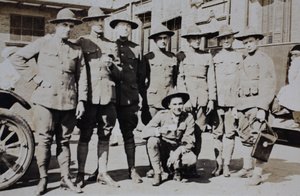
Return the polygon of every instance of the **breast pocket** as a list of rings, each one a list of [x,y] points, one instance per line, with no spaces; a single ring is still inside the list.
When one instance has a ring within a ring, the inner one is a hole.
[[[254,80],[258,80],[259,78],[259,76],[260,68],[258,64],[250,64],[246,66],[245,69],[247,70],[245,70],[247,75],[249,79]]]
[[[57,51],[44,51],[39,59],[39,61],[46,65],[50,67],[55,67],[57,64],[59,59]]]
[[[231,61],[226,68],[225,74],[229,75],[234,73],[238,70],[239,62]]]

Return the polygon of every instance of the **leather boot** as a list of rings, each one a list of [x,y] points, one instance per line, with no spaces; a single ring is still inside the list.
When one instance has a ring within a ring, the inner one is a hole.
[[[133,167],[134,168],[130,168],[129,171],[129,178],[133,180],[135,183],[142,183],[143,181],[139,175],[136,171],[137,170]]]
[[[162,179],[161,174],[154,174],[152,182],[152,186],[159,186],[161,183]]]
[[[246,182],[246,185],[249,186],[256,186],[262,183],[263,180],[261,175],[254,175],[248,180],[250,181]]]
[[[231,173],[230,172],[229,165],[224,165],[223,168],[223,176],[226,177],[230,177]]]
[[[230,174],[229,166],[232,156],[234,148],[235,142],[234,138],[232,139],[230,139],[226,137],[224,137],[223,142],[224,146],[223,153],[224,160],[223,175],[225,177],[230,177],[231,173]]]
[[[216,166],[213,172],[212,171],[212,176],[218,176],[222,174],[223,173],[222,160],[222,150],[223,146],[222,141],[218,140],[219,139],[214,139],[214,147],[215,145],[214,149],[216,160]]]
[[[174,173],[173,180],[177,181],[181,181],[182,177],[181,178],[181,173],[180,172],[177,168]]]
[[[87,181],[96,182],[97,181],[97,177],[99,172],[98,173],[98,168],[93,172],[94,173],[90,175],[87,179]]]
[[[112,179],[109,175],[105,173],[106,174],[99,173],[97,178],[97,182],[100,183],[104,185],[108,185],[115,188],[119,188],[120,186],[119,184]]]
[[[237,172],[238,173],[232,174],[232,177],[248,178],[249,178],[253,176],[253,170],[251,167],[250,169],[242,168],[242,169]]]
[[[71,180],[69,175],[67,176],[62,177],[61,182],[61,183],[60,187],[65,190],[69,190],[75,193],[81,193],[83,192],[80,187],[76,187],[72,181]]]
[[[44,178],[41,178],[39,182],[35,191],[35,195],[37,196],[44,195],[42,194],[46,193],[47,189],[48,178],[46,177],[42,177]]]
[[[85,185],[84,180],[84,173],[80,173],[80,171],[77,175],[75,182],[75,184],[76,186],[81,188]]]

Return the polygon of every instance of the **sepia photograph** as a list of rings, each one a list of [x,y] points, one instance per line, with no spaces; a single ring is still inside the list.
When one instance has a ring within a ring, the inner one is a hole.
[[[264,196],[300,196],[300,13],[300,1],[296,0],[0,0],[0,195],[48,196],[81,195],[101,196],[112,195],[151,195]]]

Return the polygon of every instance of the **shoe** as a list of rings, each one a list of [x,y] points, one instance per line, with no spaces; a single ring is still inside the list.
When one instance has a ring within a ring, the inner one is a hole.
[[[152,182],[152,186],[159,186],[161,183],[162,179],[161,174],[154,174]]]
[[[96,169],[95,172],[88,177],[87,180],[88,181],[96,182],[97,180],[98,173],[98,169]]]
[[[246,182],[246,185],[249,186],[256,186],[262,183],[263,179],[262,181],[262,176],[260,175],[254,175],[248,180],[250,181]]]
[[[251,168],[249,169],[244,168],[240,170],[236,173],[232,175],[233,177],[248,178],[252,177],[253,175],[253,170]]]
[[[212,176],[216,176],[215,177],[219,176],[223,174],[223,168],[221,166],[217,166],[219,167],[216,167],[212,173]]]
[[[75,185],[78,187],[82,188],[84,185],[84,173],[79,172],[77,175],[75,182]]]
[[[129,178],[131,179],[136,183],[142,183],[143,181],[139,175],[136,171],[136,170],[134,167],[130,169],[129,174]]]
[[[149,178],[153,178],[154,174],[154,170],[152,169],[151,169],[146,173],[146,177]]]
[[[104,185],[108,185],[115,188],[119,188],[121,186],[116,182],[107,174],[105,174],[99,173],[97,177],[97,182]]]
[[[173,180],[177,181],[181,181],[182,180],[181,173],[180,172],[176,170],[174,173]]]
[[[231,173],[228,165],[224,165],[223,168],[223,176],[226,177],[230,177]]]
[[[75,193],[81,193],[83,192],[80,187],[75,186],[73,182],[71,180],[69,175],[67,176],[62,177],[61,182],[61,183],[60,187],[65,190],[69,190]]]
[[[46,193],[47,188],[48,178],[46,177],[42,178],[41,178],[39,182],[35,191],[35,195],[37,196],[44,195],[42,194]]]

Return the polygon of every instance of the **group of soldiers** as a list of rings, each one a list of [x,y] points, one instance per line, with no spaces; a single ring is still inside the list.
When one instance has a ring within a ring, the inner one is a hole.
[[[262,181],[262,170],[263,162],[257,160],[254,166],[251,151],[260,126],[267,116],[268,107],[274,96],[275,90],[275,74],[273,62],[268,56],[258,50],[258,42],[264,37],[249,26],[235,38],[243,42],[248,54],[244,56],[232,48],[235,33],[229,25],[224,25],[220,28],[218,38],[223,48],[214,58],[210,53],[200,50],[201,37],[210,37],[211,33],[204,33],[195,25],[188,28],[186,35],[182,35],[188,42],[190,48],[175,55],[167,50],[167,46],[174,33],[161,24],[155,25],[149,39],[153,39],[155,44],[154,50],[142,56],[140,47],[129,39],[131,31],[138,28],[138,24],[125,15],[111,21],[110,26],[118,33],[118,39],[113,42],[104,37],[104,19],[109,16],[98,7],[91,7],[88,12],[88,16],[78,20],[72,11],[66,8],[58,12],[56,19],[49,21],[57,26],[54,35],[43,37],[16,52],[10,59],[18,70],[28,69],[27,60],[37,56],[37,73],[33,80],[38,84],[30,99],[33,104],[33,120],[34,130],[38,133],[37,160],[40,178],[36,191],[36,195],[44,194],[47,190],[49,164],[51,156],[50,148],[55,134],[57,147],[56,154],[61,171],[61,187],[80,194],[85,183],[85,165],[89,148],[89,143],[95,127],[97,128],[98,142],[97,157],[98,162],[96,171],[87,179],[115,187],[121,187],[107,174],[107,168],[109,153],[109,140],[117,119],[123,138],[125,151],[127,158],[129,177],[134,183],[141,183],[142,179],[137,172],[135,166],[135,144],[133,131],[139,123],[138,112],[142,111],[142,123],[146,125],[142,131],[143,138],[147,140],[147,153],[151,167],[146,177],[153,177],[152,185],[156,187],[160,184],[165,173],[175,180],[181,181],[184,165],[188,168],[185,172],[197,177],[196,161],[201,149],[201,134],[206,128],[209,114],[215,111],[218,116],[213,120],[214,148],[217,166],[211,175],[216,176],[223,174],[226,178],[231,175],[229,167],[237,133],[241,138],[245,148],[243,168],[236,174],[241,177],[250,177],[249,185],[259,185]],[[77,150],[78,172],[74,184],[70,176],[70,152],[69,141],[75,125],[80,129],[80,137]],[[71,29],[82,21],[88,23],[91,28],[91,34],[81,37],[74,43],[68,40]]]

